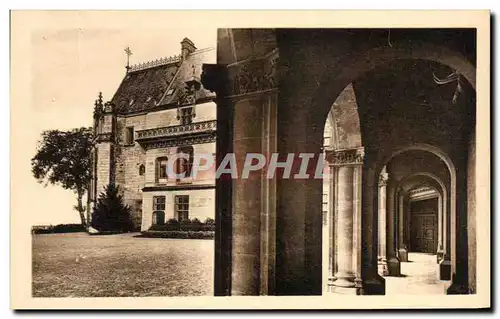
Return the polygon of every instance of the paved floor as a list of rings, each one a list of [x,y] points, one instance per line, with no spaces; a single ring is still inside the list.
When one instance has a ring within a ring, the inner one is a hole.
[[[386,295],[409,294],[420,295],[439,294],[444,295],[446,289],[449,285],[449,281],[440,281],[438,278],[438,265],[436,262],[436,255],[421,253],[409,253],[409,262],[405,262],[401,263],[401,277],[385,277],[386,283]]]

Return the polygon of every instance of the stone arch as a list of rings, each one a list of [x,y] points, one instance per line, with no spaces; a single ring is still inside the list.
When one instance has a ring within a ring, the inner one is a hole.
[[[360,126],[360,122],[357,103],[352,83],[349,83],[339,95],[332,105],[325,122],[325,137],[328,135],[327,128],[330,128],[330,143],[329,148],[335,150],[357,148],[362,147],[362,140]]]
[[[396,151],[386,158],[383,161],[377,169],[377,174],[374,176],[378,176],[382,170],[383,167],[393,158],[398,155],[408,151],[425,151],[433,154],[440,158],[444,162],[448,169],[450,176],[450,215],[452,219],[456,218],[456,192],[457,174],[455,166],[451,158],[443,151],[439,148],[435,146],[429,144],[421,143],[410,145],[403,147]]]
[[[365,73],[396,60],[425,60],[439,63],[458,71],[467,81],[474,90],[476,89],[476,73],[475,66],[460,53],[443,46],[427,43],[416,43],[412,44],[394,43],[391,47],[371,47],[364,50],[360,49],[355,53],[334,63],[326,63],[323,72],[315,78],[318,84],[311,100],[310,109],[317,113],[317,118],[328,119],[332,101],[335,101],[347,86]],[[451,184],[450,191],[452,198],[450,212],[452,218],[456,220],[456,168],[450,157],[439,148],[426,144],[416,144],[400,148],[385,160],[383,165],[378,166],[377,160],[369,161],[365,158],[362,178],[363,188],[362,201],[372,207],[377,207],[377,180],[382,167],[398,152],[409,150],[426,150],[440,157],[446,164],[450,173]],[[383,279],[377,276],[376,264],[377,260],[376,246],[377,230],[378,214],[376,209],[372,212],[364,213],[362,218],[363,228],[362,243],[364,252],[362,259],[363,278],[368,278],[363,287],[363,294],[381,294],[380,283]],[[323,55],[322,59],[327,60],[329,55]],[[362,209],[366,209],[365,203]],[[321,124],[317,122],[313,124]]]
[[[451,265],[446,265],[446,273],[453,272],[454,265],[456,262],[456,246],[455,241],[457,240],[456,231],[454,225],[457,218],[457,170],[451,158],[441,149],[433,145],[422,143],[412,144],[400,148],[385,158],[377,169],[379,175],[383,167],[389,163],[391,159],[402,153],[410,151],[422,151],[430,153],[440,158],[445,164],[448,170],[450,181],[449,191],[447,192],[447,196],[443,196],[443,199],[449,197],[449,205],[444,206],[449,208],[445,220],[449,220],[449,244],[451,261]],[[437,181],[444,190],[447,190],[443,182],[438,177],[431,173],[424,172],[414,174],[417,175],[426,176]],[[400,181],[399,186],[406,179],[411,177],[413,174],[406,177]],[[450,279],[447,274],[441,279]],[[448,242],[444,244],[447,246]]]
[[[371,48],[354,54],[348,58],[341,62],[333,64],[327,64],[320,78],[314,104],[319,104],[319,109],[326,113],[329,109],[328,103],[335,101],[337,97],[347,85],[367,72],[381,66],[389,63],[394,60],[426,60],[436,62],[447,66],[457,71],[464,77],[474,90],[476,90],[476,71],[475,66],[471,63],[461,54],[446,47],[428,43],[410,44],[395,43],[390,47],[383,47]]]

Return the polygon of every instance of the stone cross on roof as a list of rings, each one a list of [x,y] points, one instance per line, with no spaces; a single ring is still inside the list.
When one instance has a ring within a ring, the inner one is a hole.
[[[127,63],[126,68],[128,69],[130,68],[129,61],[130,56],[134,54],[132,52],[130,48],[130,47],[127,46],[124,50],[127,56]]]

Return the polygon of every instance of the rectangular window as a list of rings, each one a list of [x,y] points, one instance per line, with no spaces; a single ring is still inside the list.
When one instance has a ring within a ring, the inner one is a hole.
[[[165,213],[166,201],[165,196],[154,196],[153,199],[153,207],[152,224],[155,225],[161,225],[165,224]]]
[[[167,170],[168,158],[164,157],[160,157],[162,158],[157,158],[156,163],[156,167],[157,173],[156,172],[157,179],[156,177],[157,182],[161,182],[160,181],[164,182],[168,177]]]
[[[193,108],[191,107],[185,107],[180,110],[181,112],[181,117],[180,119],[181,123],[179,124],[183,125],[190,124],[192,123],[193,113]]]
[[[181,174],[183,173],[186,178],[191,176],[194,157],[194,150],[192,146],[184,146],[186,147],[182,147],[178,148],[177,152],[180,154],[180,153],[185,154],[184,157],[179,157],[177,160],[177,174]]]
[[[164,196],[154,196],[153,199],[153,210],[156,211],[164,211],[165,209],[166,197]]]
[[[129,145],[133,144],[134,142],[134,127],[127,127],[126,130],[126,144]]]
[[[175,209],[177,218],[179,221],[188,220],[189,218],[189,195],[176,195],[175,198]]]

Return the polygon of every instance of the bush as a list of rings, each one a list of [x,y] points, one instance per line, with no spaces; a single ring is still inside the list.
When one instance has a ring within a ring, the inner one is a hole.
[[[154,238],[163,238],[184,239],[214,239],[214,232],[210,231],[155,231],[149,230],[151,231],[146,231],[141,233],[141,237]]]
[[[105,187],[104,192],[100,194],[97,204],[92,214],[91,226],[100,232],[125,232],[132,231],[134,227],[131,216],[131,208],[123,203],[123,197],[120,193],[119,186],[115,186],[113,183]]]
[[[54,225],[44,226],[36,226],[32,227],[32,233],[35,234],[40,234],[61,233],[86,232],[86,228],[83,225],[79,224],[60,224],[53,226]]]
[[[175,219],[170,219],[163,225],[152,225],[149,230],[154,231],[173,231],[192,232],[215,231],[215,223],[207,222],[203,223],[198,219],[196,218],[192,220],[184,220],[180,222]]]

